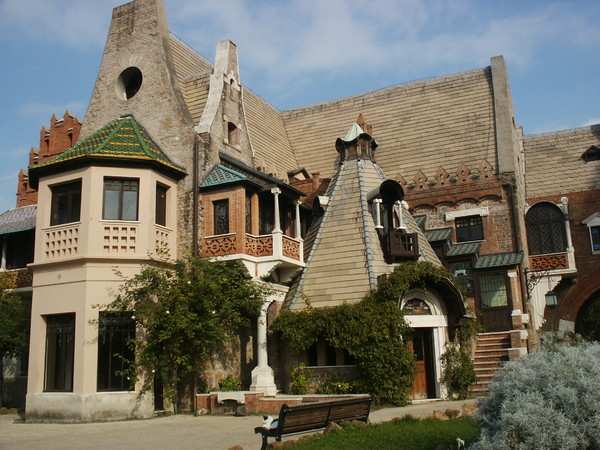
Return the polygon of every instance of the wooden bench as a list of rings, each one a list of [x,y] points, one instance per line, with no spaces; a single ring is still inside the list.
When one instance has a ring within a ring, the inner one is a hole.
[[[255,434],[262,434],[262,445],[261,450],[265,450],[268,445],[267,441],[268,437],[274,437],[276,441],[280,441],[283,435],[293,434],[322,429],[332,422],[349,421],[357,420],[367,422],[370,411],[371,396],[355,397],[331,401],[309,403],[293,406],[283,405],[277,419],[278,423],[275,428],[267,429],[260,427],[255,427]]]

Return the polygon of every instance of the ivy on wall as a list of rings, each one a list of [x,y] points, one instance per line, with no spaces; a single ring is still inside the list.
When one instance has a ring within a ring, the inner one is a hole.
[[[283,311],[270,327],[270,331],[280,333],[282,338],[295,350],[304,351],[319,340],[324,340],[335,348],[344,349],[355,358],[359,371],[359,390],[372,394],[377,402],[401,405],[407,403],[409,392],[414,380],[414,358],[407,348],[406,342],[411,333],[410,329],[398,304],[399,299],[411,288],[426,288],[448,277],[447,270],[427,262],[407,262],[396,266],[392,274],[360,302],[352,304],[347,303],[333,307],[313,308],[309,303],[305,310],[296,312],[288,310]]]

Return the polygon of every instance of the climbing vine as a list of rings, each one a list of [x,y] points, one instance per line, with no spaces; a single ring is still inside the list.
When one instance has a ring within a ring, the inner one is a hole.
[[[408,262],[397,266],[392,274],[360,302],[353,304],[344,304],[332,307],[314,308],[309,305],[305,310],[296,312],[287,310],[282,312],[271,326],[271,331],[279,333],[295,350],[304,351],[319,340],[323,340],[336,348],[346,350],[356,361],[359,371],[359,390],[372,394],[377,402],[401,405],[407,403],[409,391],[414,379],[414,357],[407,347],[406,342],[411,330],[404,318],[401,310],[398,306],[398,301],[410,288],[424,287],[448,277],[446,270],[426,262]]]

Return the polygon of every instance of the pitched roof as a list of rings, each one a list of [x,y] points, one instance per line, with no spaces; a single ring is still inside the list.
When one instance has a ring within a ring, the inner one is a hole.
[[[487,255],[480,256],[477,261],[474,267],[476,269],[484,269],[489,268],[509,266],[513,266],[517,265],[521,263],[524,255],[520,252],[518,253],[506,253]]]
[[[200,187],[204,189],[236,183],[245,182],[250,182],[250,180],[243,174],[221,164],[217,164],[207,173],[202,182]]]
[[[428,242],[433,242],[440,241],[449,240],[452,234],[452,228],[443,228],[441,229],[437,229],[425,230],[424,234]]]
[[[41,164],[29,166],[30,174],[46,167],[82,162],[86,160],[105,161],[115,160],[137,162],[149,162],[162,167],[176,173],[181,177],[186,173],[184,169],[172,163],[147,132],[132,116],[126,116],[111,121],[101,128],[54,158]]]
[[[448,257],[461,256],[472,255],[477,253],[482,242],[467,242],[465,243],[461,243],[452,245],[449,249],[446,255]]]
[[[30,205],[12,209],[7,211],[0,215],[0,235],[19,232],[35,228],[36,221],[37,205]]]
[[[358,113],[363,113],[373,125],[373,133],[380,145],[377,155],[377,163],[389,177],[394,178],[399,173],[407,180],[411,180],[420,168],[427,177],[433,178],[441,164],[448,172],[457,169],[462,161],[469,168],[479,167],[482,159],[486,159],[492,166],[496,166],[496,141],[489,138],[494,134],[495,123],[491,73],[489,67],[462,73],[401,84],[376,91],[337,100],[284,111],[283,115],[287,133],[299,166],[305,167],[309,173],[320,172],[323,177],[328,177],[334,172],[338,155],[332,145],[338,136],[345,135],[348,123],[353,123]]]

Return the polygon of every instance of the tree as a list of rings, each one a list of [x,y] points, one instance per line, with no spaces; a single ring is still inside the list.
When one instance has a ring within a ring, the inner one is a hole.
[[[4,368],[3,363],[4,357],[17,356],[21,356],[28,348],[30,322],[29,317],[29,303],[21,296],[13,292],[14,284],[13,274],[4,272],[0,274],[0,406],[4,406],[4,400],[3,396],[4,390]]]
[[[137,333],[136,339],[131,343],[134,347],[135,361],[129,361],[128,375],[132,381],[143,380],[141,395],[153,386],[153,375],[162,382],[165,396],[171,400],[176,412],[190,411],[198,382],[208,361],[228,339],[232,338],[240,328],[250,326],[252,318],[257,318],[268,291],[261,283],[254,282],[246,278],[241,267],[202,258],[191,257],[167,264],[155,263],[144,266],[138,274],[124,282],[115,301],[107,306],[108,311],[130,311],[141,333]]]

